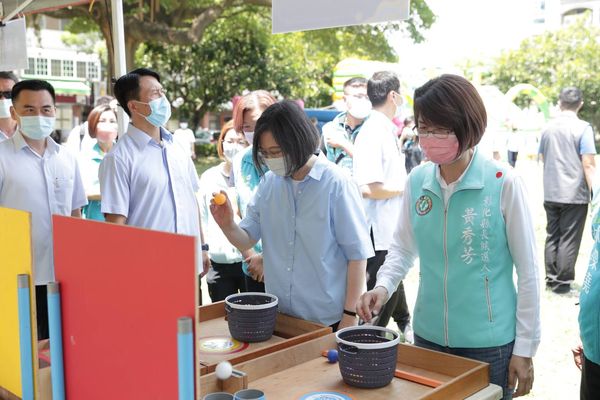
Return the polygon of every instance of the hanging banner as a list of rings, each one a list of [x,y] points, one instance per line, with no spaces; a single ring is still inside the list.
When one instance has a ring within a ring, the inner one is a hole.
[[[272,0],[272,33],[279,33],[337,27],[402,20],[407,19],[409,14],[409,0],[286,0]]]
[[[27,68],[27,58],[26,29],[25,18],[21,18],[8,21],[3,25],[0,25],[0,71],[7,71],[18,70]]]

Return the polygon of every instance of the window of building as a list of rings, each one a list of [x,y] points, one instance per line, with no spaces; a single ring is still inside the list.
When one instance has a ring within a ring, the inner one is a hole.
[[[28,68],[24,70],[24,74],[31,75],[35,74],[35,58],[31,57],[28,57]]]
[[[58,77],[62,76],[61,65],[61,60],[57,60],[53,59],[51,61],[51,75],[57,77]]]
[[[87,75],[89,80],[94,80],[98,79],[98,67],[96,63],[94,62],[88,62],[87,66],[88,68],[88,73]]]
[[[43,76],[48,75],[48,60],[44,58],[38,58],[36,59],[35,68],[35,74]]]
[[[62,62],[62,66],[63,70],[62,72],[63,76],[68,77],[73,77],[73,61],[71,60],[64,60]]]
[[[78,61],[77,62],[77,77],[80,78],[86,78],[86,62]]]

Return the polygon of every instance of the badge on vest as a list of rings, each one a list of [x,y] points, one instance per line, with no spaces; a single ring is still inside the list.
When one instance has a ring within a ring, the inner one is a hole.
[[[432,207],[432,198],[426,195],[421,195],[418,199],[415,205],[415,208],[418,215],[421,216],[425,215],[431,211]]]

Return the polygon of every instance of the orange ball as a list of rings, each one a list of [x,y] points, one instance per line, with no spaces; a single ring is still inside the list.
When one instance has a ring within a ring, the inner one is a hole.
[[[213,196],[213,200],[216,205],[221,205],[225,204],[227,200],[225,195],[222,193],[218,193]]]

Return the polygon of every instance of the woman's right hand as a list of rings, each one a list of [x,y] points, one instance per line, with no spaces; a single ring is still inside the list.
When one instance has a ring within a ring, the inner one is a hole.
[[[217,224],[222,228],[226,227],[232,224],[234,220],[234,215],[231,203],[227,195],[226,191],[222,190],[218,193],[212,193],[213,197],[210,201],[210,210],[213,217]],[[217,204],[215,201],[215,196],[219,196],[221,195],[225,197],[225,202],[222,204]]]
[[[388,297],[388,292],[383,286],[378,286],[371,290],[361,295],[356,305],[356,311],[358,315],[364,322],[369,323],[372,319],[374,317],[378,315],[386,301]]]

